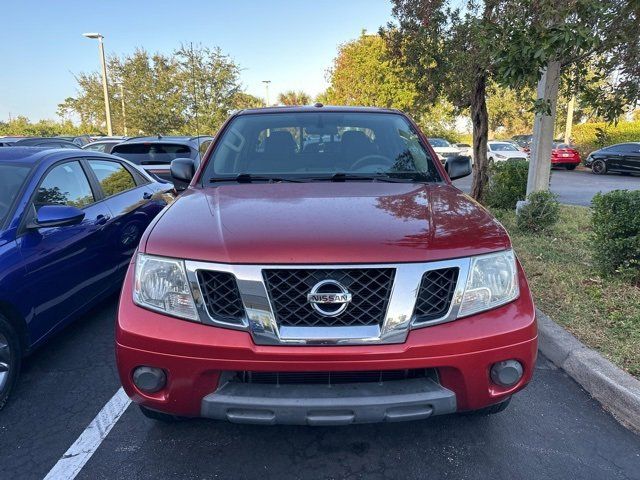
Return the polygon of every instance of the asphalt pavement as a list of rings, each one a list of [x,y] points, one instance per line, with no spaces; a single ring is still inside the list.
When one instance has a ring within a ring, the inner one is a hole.
[[[559,195],[559,202],[567,204],[589,206],[594,195],[598,192],[607,192],[618,189],[623,189],[636,190],[640,189],[640,176],[628,176],[617,174],[610,174],[602,176],[592,174],[590,170],[579,170],[569,171],[558,169],[553,169],[551,177],[551,191]],[[468,193],[471,187],[472,177],[470,176],[452,182],[455,186]]]
[[[623,428],[566,374],[540,357],[533,382],[513,400],[508,410],[498,415],[483,417],[450,415],[417,422],[323,428],[279,426],[269,427],[239,425],[196,419],[175,424],[160,424],[147,419],[131,404],[76,478],[86,479],[145,478],[228,479],[251,478],[272,479],[298,478],[401,479],[419,478],[564,479],[640,479],[640,437]],[[40,479],[45,476],[119,388],[113,349],[113,326],[117,299],[113,298],[65,330],[26,361],[24,371],[11,401],[0,414],[0,478]]]

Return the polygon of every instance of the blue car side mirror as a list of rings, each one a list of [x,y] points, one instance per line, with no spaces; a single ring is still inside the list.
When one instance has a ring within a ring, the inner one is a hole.
[[[28,228],[41,228],[58,227],[79,224],[85,218],[85,213],[77,207],[62,205],[45,205],[38,208],[35,221],[30,224]]]

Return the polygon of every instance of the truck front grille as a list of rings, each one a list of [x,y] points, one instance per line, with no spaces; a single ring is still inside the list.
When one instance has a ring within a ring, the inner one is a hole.
[[[197,276],[205,305],[210,316],[217,320],[240,323],[245,315],[244,307],[239,294],[235,276],[230,273],[224,272],[204,270],[198,270]]]
[[[448,268],[433,270],[425,272],[422,278],[415,309],[415,317],[418,322],[438,319],[444,317],[449,310],[456,286],[459,272],[457,267]]]
[[[235,380],[243,383],[264,384],[281,385],[288,384],[292,385],[299,384],[306,384],[329,385],[359,383],[378,383],[401,380],[425,377],[429,374],[425,369],[407,369],[402,370],[362,371],[307,372],[269,372],[247,371],[237,372]]]
[[[382,325],[391,291],[395,270],[391,268],[369,268],[365,269],[267,269],[262,271],[277,322],[282,326],[359,326]],[[330,279],[340,282],[351,294],[353,298],[345,311],[338,315],[330,317],[322,316],[311,307],[306,297],[319,281]]]

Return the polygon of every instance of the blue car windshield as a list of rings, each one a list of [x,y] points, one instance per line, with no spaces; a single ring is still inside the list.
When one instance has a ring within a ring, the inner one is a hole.
[[[30,170],[30,167],[24,165],[0,164],[0,226],[4,223],[9,212],[10,208],[22,185]]]
[[[245,176],[266,178],[273,177],[284,178],[294,181],[315,181],[334,178],[338,175],[354,177],[369,177],[401,180],[440,181],[439,176],[427,151],[422,144],[418,134],[404,117],[397,114],[366,112],[320,112],[268,113],[241,115],[235,118],[225,130],[209,159],[204,180],[213,182]]]

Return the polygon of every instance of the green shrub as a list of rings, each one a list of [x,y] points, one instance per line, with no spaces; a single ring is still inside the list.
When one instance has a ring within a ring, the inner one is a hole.
[[[547,229],[552,226],[558,221],[560,212],[560,205],[555,194],[548,191],[531,192],[527,197],[528,202],[519,211],[517,217],[517,227],[521,230],[537,233]]]
[[[640,283],[640,191],[617,190],[604,194],[598,193],[592,200],[593,207],[592,226],[594,231],[592,242],[593,258],[598,269],[605,274],[618,274],[635,283]]]
[[[529,163],[526,161],[507,161],[505,162],[494,162],[489,169],[489,182],[483,199],[485,204],[491,208],[510,209],[515,209],[517,201],[525,199]]]
[[[583,159],[593,151],[608,145],[632,141],[640,141],[640,121],[632,122],[621,122],[616,125],[602,122],[598,123],[585,123],[574,126],[572,133],[572,141]]]

